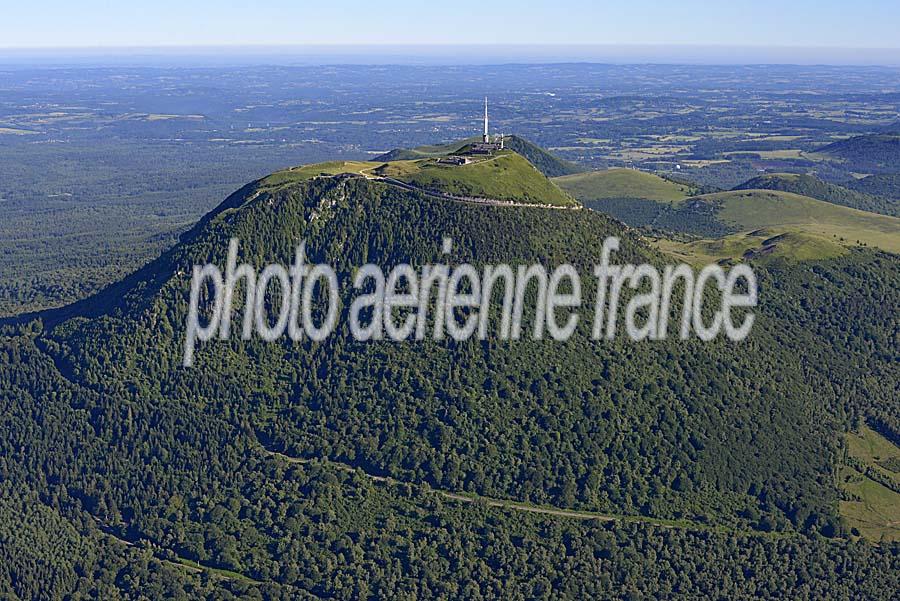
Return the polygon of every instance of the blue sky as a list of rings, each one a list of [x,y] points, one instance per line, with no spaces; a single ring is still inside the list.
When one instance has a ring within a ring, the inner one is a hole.
[[[255,2],[228,0],[158,0],[151,2],[126,2],[107,0],[47,0],[40,2],[8,1],[0,12],[0,48],[238,45],[374,44],[624,44],[841,47],[846,48],[900,48],[900,2],[894,0],[721,0],[717,2],[644,0],[531,2],[510,0],[318,1],[262,0]]]

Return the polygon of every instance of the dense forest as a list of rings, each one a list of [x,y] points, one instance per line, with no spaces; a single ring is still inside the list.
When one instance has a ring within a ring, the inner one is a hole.
[[[547,177],[557,177],[581,172],[586,170],[579,165],[559,158],[540,147],[519,136],[512,135],[504,138],[505,147],[516,152],[525,158]]]
[[[585,206],[595,211],[610,215],[634,227],[653,228],[672,233],[679,232],[701,237],[712,238],[720,237],[739,231],[739,227],[724,222],[717,217],[722,205],[721,202],[704,198],[693,198],[681,203],[668,203],[637,198],[607,198],[609,199],[583,201]]]
[[[875,174],[864,177],[860,179],[855,179],[847,184],[848,187],[866,194],[884,197],[891,199],[897,203],[900,203],[900,174]]]
[[[825,146],[817,151],[821,153],[839,159],[848,163],[855,169],[861,171],[870,170],[876,173],[896,173],[898,164],[900,164],[900,135],[886,134],[868,134],[854,137]]]
[[[252,183],[230,197],[157,260],[90,299],[60,310],[9,320],[0,332],[0,406],[5,424],[0,442],[0,511],[21,521],[3,519],[1,589],[20,598],[151,598],[207,596],[215,598],[503,598],[790,597],[891,598],[900,574],[897,545],[854,541],[837,513],[840,492],[833,477],[843,430],[868,419],[890,434],[900,432],[896,338],[900,267],[895,256],[863,249],[829,261],[759,265],[761,307],[752,337],[743,343],[592,341],[585,330],[565,344],[546,341],[388,344],[354,342],[345,330],[320,343],[215,341],[199,347],[194,369],[180,367],[191,265],[223,261],[229,237],[241,238],[241,258],[255,264],[290,260],[298,240],[306,238],[309,260],[331,263],[345,282],[359,264],[438,263],[442,236],[454,238],[452,262],[572,264],[588,274],[607,235],[623,237],[617,261],[662,263],[667,260],[609,217],[592,212],[490,207],[443,202],[365,180],[332,178],[257,190]],[[493,507],[489,498],[590,513],[580,518]]]
[[[0,240],[5,241],[0,256],[0,316],[55,307],[84,298],[142,266],[175,243],[178,236],[240,184],[294,162],[322,158],[317,152],[260,148],[249,154],[239,149],[204,148],[204,162],[196,161],[197,149],[190,146],[175,148],[145,141],[138,145],[126,140],[101,139],[72,148],[65,145],[39,145],[19,143],[6,151],[16,159],[0,161],[0,203],[4,217],[0,222]]]

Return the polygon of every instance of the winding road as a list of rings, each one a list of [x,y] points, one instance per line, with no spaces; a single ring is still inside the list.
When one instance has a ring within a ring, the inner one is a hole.
[[[563,206],[534,203],[527,203],[480,197],[457,196],[435,190],[428,190],[394,178],[374,175],[368,172],[374,168],[369,168],[360,171],[319,177],[337,178],[350,176],[361,177],[369,181],[375,181],[407,191],[422,194],[429,197],[460,203],[504,207],[516,207],[555,210],[580,210],[584,208],[579,204],[568,206]]]

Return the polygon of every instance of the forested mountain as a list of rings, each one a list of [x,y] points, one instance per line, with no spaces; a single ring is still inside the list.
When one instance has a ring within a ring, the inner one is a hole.
[[[344,282],[365,263],[571,264],[588,274],[608,235],[623,238],[617,262],[662,264],[668,260],[620,224],[594,211],[476,205],[439,199],[362,177],[319,177],[278,183],[254,182],[232,195],[157,260],[118,284],[75,306],[9,322],[0,331],[0,406],[5,424],[0,441],[1,514],[43,524],[28,545],[9,519],[3,519],[1,589],[20,598],[242,596],[269,598],[494,598],[795,597],[892,598],[900,571],[897,545],[855,540],[840,518],[836,477],[843,431],[867,419],[889,433],[900,433],[895,310],[900,304],[900,264],[895,255],[862,248],[830,260],[758,264],[761,305],[752,336],[742,343],[591,341],[585,322],[571,341],[356,342],[344,328],[323,342],[212,341],[199,347],[192,369],[181,365],[192,266],[210,261],[223,266],[230,237],[241,238],[240,259],[256,265],[289,261],[302,238],[310,261],[330,263]],[[580,513],[559,515],[498,506],[490,498]],[[443,236],[454,239],[450,259],[440,253]],[[234,321],[244,309],[235,294]]]
[[[896,203],[900,203],[900,174],[874,174],[846,183],[847,187],[866,194],[879,196],[888,198],[892,200]]]
[[[876,172],[883,172],[896,173],[898,164],[900,164],[900,135],[892,134],[867,134],[832,143],[818,150],[818,153],[847,162],[855,170],[859,171],[872,170]]]
[[[505,146],[523,156],[547,177],[555,177],[579,173],[586,170],[579,165],[559,158],[537,145],[519,136],[513,135],[504,138]]]

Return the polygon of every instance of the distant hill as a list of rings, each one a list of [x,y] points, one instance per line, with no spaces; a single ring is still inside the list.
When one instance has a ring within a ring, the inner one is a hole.
[[[827,259],[841,256],[850,251],[838,242],[823,236],[796,231],[786,231],[778,234],[766,228],[749,232],[738,233],[715,239],[704,239],[692,241],[681,241],[664,238],[656,240],[656,245],[662,250],[682,260],[699,266],[723,260],[742,260],[751,259],[762,261],[779,258],[790,262]]]
[[[625,169],[613,169],[557,178],[553,180],[589,208],[608,214],[634,227],[645,227],[712,238],[718,238],[762,228],[773,228],[777,233],[798,232],[847,244],[863,243],[894,252],[900,252],[900,218],[870,211],[877,208],[884,212],[896,210],[895,203],[823,182],[811,176],[780,174],[754,178],[733,191],[691,196],[693,189],[648,173]],[[812,198],[813,193],[822,199]]]
[[[735,190],[773,190],[789,192],[844,206],[866,211],[896,216],[900,213],[900,203],[892,202],[886,198],[875,196],[841,186],[825,182],[811,175],[801,174],[780,173],[763,175],[752,179],[736,187]]]
[[[378,162],[384,162],[408,160],[416,160],[426,158],[435,158],[449,155],[454,153],[469,144],[479,141],[479,138],[472,137],[462,140],[445,144],[427,145],[409,149],[394,149],[386,153],[376,156],[372,160]]]
[[[698,191],[688,184],[675,182],[658,176],[654,174],[631,169],[618,168],[584,173],[554,178],[557,184],[589,208],[608,214],[635,227],[651,225],[670,205],[682,202]]]
[[[577,173],[585,170],[581,167],[568,161],[558,158],[542,148],[518,136],[507,136],[504,142],[506,148],[519,154],[529,161],[542,173],[548,177],[554,177]],[[395,149],[374,158],[373,161],[379,161],[383,162],[429,158],[434,158],[451,154],[472,143],[478,141],[478,137],[447,144],[424,146],[411,149]]]
[[[875,174],[851,181],[844,185],[851,189],[863,193],[887,198],[900,203],[900,173],[894,174]]]
[[[665,202],[679,202],[689,197],[695,192],[689,185],[676,183],[651,173],[630,169],[613,169],[587,172],[555,178],[556,183],[579,200],[586,201],[633,198]]]
[[[876,214],[841,206],[788,192],[763,190],[742,190],[700,196],[688,200],[673,209],[663,212],[655,222],[656,226],[665,229],[688,232],[710,237],[719,237],[732,233],[752,231],[764,228],[779,233],[788,231],[804,233],[851,245],[858,242],[900,254],[900,218]]]
[[[830,144],[816,151],[817,154],[824,155],[850,163],[854,170],[867,170],[896,172],[900,163],[900,135],[892,134],[869,134],[850,138]]]
[[[505,139],[505,146],[523,156],[547,177],[558,177],[583,172],[586,168],[558,157],[538,146],[519,136],[510,136]]]

